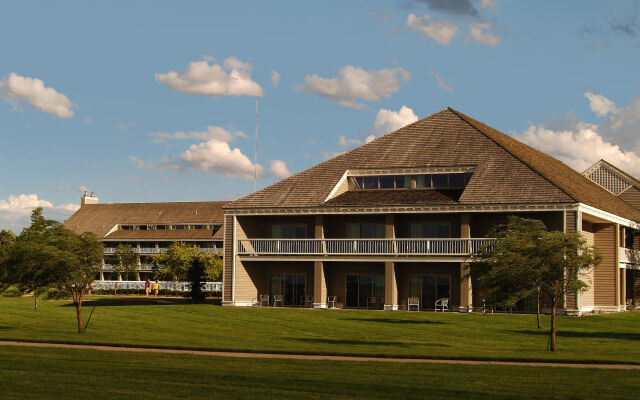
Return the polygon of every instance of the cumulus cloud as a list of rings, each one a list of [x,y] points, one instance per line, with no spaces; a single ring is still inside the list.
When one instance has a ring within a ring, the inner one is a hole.
[[[180,131],[171,133],[167,132],[151,132],[147,135],[163,140],[190,139],[206,140],[215,139],[222,141],[228,142],[232,140],[234,136],[246,137],[247,135],[240,131],[235,131],[233,132],[221,127],[215,126],[209,126],[203,131],[194,131],[186,132]]]
[[[42,207],[44,215],[48,218],[55,219],[60,221],[68,217],[79,208],[79,204],[62,204],[54,206],[52,202],[40,198],[35,194],[22,194],[18,195],[11,195],[6,199],[0,200],[0,225],[4,229],[11,229],[18,232],[29,224],[29,217],[33,208]]]
[[[377,112],[375,121],[372,127],[363,141],[359,139],[340,136],[338,141],[341,146],[347,148],[356,146],[363,143],[368,143],[376,139],[377,137],[396,130],[418,120],[418,118],[411,108],[403,105],[398,111],[396,111],[381,109]]]
[[[611,113],[615,113],[616,109],[614,102],[604,96],[590,92],[586,92],[584,96],[589,99],[591,111],[595,113],[599,117],[605,116],[607,114]]]
[[[269,172],[273,177],[278,178],[285,178],[291,175],[291,174],[287,167],[285,162],[281,160],[272,160],[270,165]]]
[[[418,17],[413,14],[409,14],[407,18],[407,27],[411,30],[422,34],[423,39],[433,39],[438,43],[446,46],[450,45],[459,32],[458,26],[453,22],[445,20],[435,20],[426,14],[422,17]]]
[[[450,85],[446,84],[439,74],[435,71],[432,71],[432,74],[435,76],[439,87],[451,93],[453,93],[453,89]]]
[[[170,71],[164,74],[160,73],[155,73],[155,79],[177,92],[213,96],[263,96],[263,91],[259,84],[252,80],[251,73],[252,67],[250,63],[245,63],[234,57],[229,57],[221,64],[209,64],[208,60],[191,62],[185,70],[178,72]]]
[[[129,129],[135,126],[135,122],[131,122],[129,123],[122,123],[117,125],[117,129],[124,132],[129,132]]]
[[[490,10],[496,9],[495,8],[497,4],[500,0],[481,0],[480,4],[482,8]]]
[[[25,101],[31,107],[64,119],[71,118],[74,114],[72,107],[74,106],[68,98],[63,94],[50,87],[45,87],[44,82],[40,79],[23,76],[14,73],[10,73],[8,78],[0,81],[0,95],[8,102],[16,106]]]
[[[608,115],[599,125],[599,132],[608,138],[610,138],[620,145],[633,149],[636,153],[640,154],[640,135],[637,133],[640,132],[640,95],[635,95],[627,105],[616,109],[615,113]]]
[[[271,80],[271,84],[275,87],[278,87],[279,85],[280,75],[276,70],[272,70]]]
[[[622,169],[636,176],[640,176],[640,156],[634,152],[622,150],[618,145],[613,144],[605,139],[599,134],[597,125],[583,122],[579,122],[574,130],[565,130],[555,131],[547,128],[543,125],[532,125],[520,135],[515,135],[516,138],[541,150],[556,157],[580,172],[585,170],[599,159],[603,159]]]
[[[324,78],[314,74],[305,78],[304,84],[295,87],[295,91],[314,94],[331,100],[339,104],[356,109],[363,109],[365,105],[356,101],[360,99],[370,101],[379,101],[381,97],[390,97],[392,93],[398,92],[400,84],[409,80],[411,75],[404,69],[400,67],[383,69],[375,71],[367,71],[358,66],[347,65],[339,69],[339,78]]]
[[[471,0],[412,0],[416,3],[421,3],[427,5],[431,10],[455,15],[478,16],[478,11]]]
[[[488,46],[494,47],[500,44],[501,40],[490,31],[494,28],[490,22],[478,22],[469,24],[470,31],[468,39]]]
[[[418,120],[418,118],[412,109],[404,105],[397,111],[395,111],[384,109],[380,109],[377,113],[376,118],[371,131],[372,134],[378,136],[394,131]]]
[[[207,141],[197,144],[191,145],[190,148],[181,154],[181,159],[192,169],[214,173],[233,178],[241,177],[247,179],[253,179],[255,171],[260,177],[263,169],[260,165],[254,165],[248,157],[242,153],[239,148],[231,148],[227,142],[215,139],[211,139]]]

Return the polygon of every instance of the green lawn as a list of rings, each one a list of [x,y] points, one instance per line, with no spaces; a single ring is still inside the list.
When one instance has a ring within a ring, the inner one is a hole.
[[[32,298],[0,298],[0,339],[111,344],[246,351],[446,358],[579,361],[640,363],[640,312],[607,315],[559,319],[558,353],[546,352],[547,330],[536,330],[534,315],[480,315],[476,314],[334,310],[236,308],[211,305],[193,305],[177,300],[161,304],[148,305],[104,300],[96,307],[87,332],[83,336],[76,333],[75,311],[69,301],[42,301],[38,312],[32,310]],[[87,303],[84,308],[86,320],[92,307]],[[550,326],[545,316],[544,327]]]
[[[201,356],[128,353],[89,350],[0,347],[0,397],[4,399],[81,398],[153,399],[198,398],[232,399],[343,398],[381,399],[386,398],[481,399],[600,399],[633,398],[640,392],[640,371],[624,371],[585,369],[449,365],[408,365],[395,363],[241,359]]]

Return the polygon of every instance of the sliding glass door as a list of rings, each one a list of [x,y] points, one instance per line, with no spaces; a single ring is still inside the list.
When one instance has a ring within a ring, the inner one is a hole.
[[[443,298],[450,298],[450,276],[442,275],[422,275],[414,274],[409,276],[409,297],[418,297],[420,300],[420,309],[427,310],[434,310],[436,300]]]
[[[384,274],[378,274],[368,273],[356,274],[346,274],[346,301],[345,306],[348,308],[371,308],[380,309],[384,307],[385,285],[385,279]]]
[[[283,295],[283,306],[295,306],[304,305],[304,297],[306,294],[306,274],[302,273],[273,273],[269,275],[269,286],[270,304],[274,305],[276,296]]]

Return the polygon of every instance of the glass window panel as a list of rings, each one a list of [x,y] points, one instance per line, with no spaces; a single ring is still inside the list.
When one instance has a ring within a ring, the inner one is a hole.
[[[375,236],[374,224],[370,223],[362,223],[364,224],[360,224],[360,238],[374,238]]]
[[[304,297],[306,294],[306,275],[302,273],[296,273],[295,276],[294,305],[300,305],[300,304],[304,305]]]
[[[437,299],[436,286],[436,276],[426,276],[422,276],[422,302],[421,307],[424,309],[435,309],[435,303]]]
[[[380,176],[379,179],[380,185],[380,189],[393,189],[394,187],[394,177],[392,176]]]
[[[368,298],[372,296],[373,289],[372,276],[371,274],[359,274],[359,307],[363,308],[367,307],[367,302]]]
[[[395,187],[396,189],[405,188],[409,188],[410,186],[410,177],[408,176],[396,176],[394,177],[395,183]]]
[[[348,223],[347,226],[347,238],[359,238],[360,236],[360,228],[359,224],[353,223]]]
[[[448,276],[438,276],[437,279],[437,297],[438,299],[443,298],[450,298],[450,280]]]
[[[434,174],[436,175],[432,175],[433,188],[434,187],[447,187],[449,186],[448,181],[448,174]]]
[[[346,279],[346,307],[358,307],[358,275],[352,274],[347,274]]]
[[[282,225],[277,224],[273,224],[271,227],[271,238],[283,238]]]
[[[385,238],[386,236],[386,225],[384,224],[375,224],[375,238]]]
[[[424,223],[426,224],[422,224],[423,230],[422,237],[425,238],[435,238],[437,237],[436,232],[436,228],[435,224],[429,223]]]
[[[421,276],[419,275],[410,275],[409,278],[409,297],[416,297],[420,298],[421,296],[421,291],[422,287],[421,283]]]
[[[416,223],[411,223],[410,226],[410,237],[413,238],[420,238],[423,236],[422,229],[422,224]]]
[[[364,177],[364,188],[367,189],[377,189],[378,187],[378,177]]]
[[[416,187],[419,188],[426,188],[431,187],[431,176],[429,175],[417,175],[416,178]]]
[[[306,225],[296,225],[294,236],[294,238],[306,238]]]
[[[450,238],[451,236],[450,229],[450,225],[445,223],[439,223],[441,224],[437,224],[437,228],[436,237],[439,238]]]
[[[385,274],[373,274],[373,296],[378,297],[378,304],[382,306],[385,296]]]
[[[294,294],[295,296],[294,289],[294,274],[283,274],[283,283],[284,305],[290,305],[294,304]]]
[[[466,186],[470,180],[472,176],[472,173],[465,173],[464,176],[464,185]]]
[[[465,185],[464,178],[464,174],[458,173],[454,174],[449,174],[449,187],[464,187]]]

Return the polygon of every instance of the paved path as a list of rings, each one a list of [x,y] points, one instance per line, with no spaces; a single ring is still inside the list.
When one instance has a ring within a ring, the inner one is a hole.
[[[319,355],[289,354],[259,353],[215,351],[133,347],[125,347],[102,345],[68,344],[37,342],[5,341],[0,339],[0,346],[10,346],[46,348],[85,349],[105,351],[134,352],[196,355],[239,358],[284,359],[303,360],[330,361],[384,362],[431,364],[480,365],[517,366],[543,367],[578,368],[608,369],[617,370],[640,370],[640,365],[616,364],[599,364],[538,362],[498,361],[439,359],[396,358]]]

